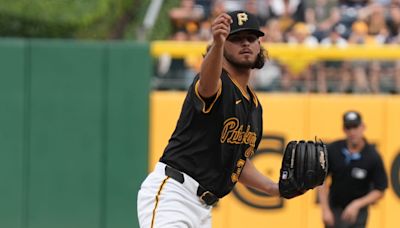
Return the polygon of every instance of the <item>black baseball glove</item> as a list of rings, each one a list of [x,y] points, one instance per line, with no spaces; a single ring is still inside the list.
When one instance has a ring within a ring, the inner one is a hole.
[[[327,151],[326,146],[323,142],[303,141],[292,141],[287,144],[282,161],[282,166],[280,172],[279,187],[280,195],[285,198],[289,199],[303,194],[308,190],[320,185],[322,185],[327,175],[328,168]]]

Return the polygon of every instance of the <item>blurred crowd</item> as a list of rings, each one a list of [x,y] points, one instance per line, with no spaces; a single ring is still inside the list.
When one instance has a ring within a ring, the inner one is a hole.
[[[214,18],[222,12],[237,10],[245,10],[254,14],[259,18],[259,22],[266,34],[262,42],[269,43],[303,44],[310,47],[321,46],[336,46],[343,49],[350,44],[362,44],[375,45],[400,43],[400,0],[181,0],[180,6],[170,10],[169,15],[174,31],[169,39],[181,41],[210,41],[212,38],[210,26]],[[400,60],[374,60],[368,59],[346,60],[328,60],[309,61],[302,59],[295,62],[283,61],[276,58],[270,58],[266,65],[252,77],[252,83],[256,89],[267,91],[278,91],[328,93],[332,92],[345,93],[400,93]],[[184,58],[180,59],[172,58],[166,54],[158,58],[157,73],[159,81],[155,87],[162,89],[174,88],[185,89],[191,82],[201,63],[201,58]]]

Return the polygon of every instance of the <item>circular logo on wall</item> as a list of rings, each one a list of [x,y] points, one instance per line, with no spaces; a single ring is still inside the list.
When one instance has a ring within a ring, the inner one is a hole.
[[[393,186],[393,189],[396,195],[400,198],[400,152],[399,152],[393,161],[391,169],[391,182]]]

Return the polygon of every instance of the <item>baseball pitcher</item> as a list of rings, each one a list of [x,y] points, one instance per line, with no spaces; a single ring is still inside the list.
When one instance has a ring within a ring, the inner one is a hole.
[[[265,34],[260,30],[257,18],[244,10],[220,14],[212,24],[213,41],[204,59],[199,73],[188,90],[177,125],[162,156],[155,167],[142,184],[138,194],[137,211],[141,228],[158,227],[164,228],[173,227],[211,227],[211,210],[218,200],[231,192],[237,182],[259,190],[273,196],[281,196],[287,198],[293,198],[322,183],[325,178],[327,169],[326,148],[323,143],[308,141],[293,141],[288,144],[285,151],[278,184],[260,173],[251,162],[250,158],[258,148],[263,133],[262,107],[255,93],[248,85],[251,70],[263,68],[265,58],[259,38]]]

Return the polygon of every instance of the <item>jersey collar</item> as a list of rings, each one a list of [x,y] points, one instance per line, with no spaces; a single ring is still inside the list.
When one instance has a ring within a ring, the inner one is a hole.
[[[249,102],[250,100],[250,98],[244,90],[245,89],[242,89],[239,83],[233,78],[232,78],[228,72],[226,72],[228,76],[233,83],[240,91],[243,97],[245,97]],[[250,88],[247,84],[247,87],[250,93],[251,93],[251,97],[256,107],[258,107],[258,100],[256,95],[252,88]]]

